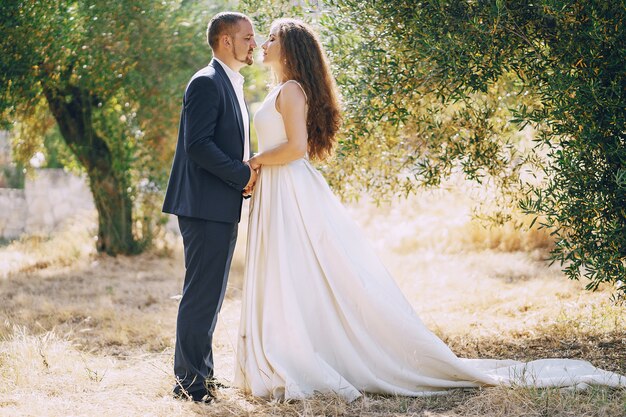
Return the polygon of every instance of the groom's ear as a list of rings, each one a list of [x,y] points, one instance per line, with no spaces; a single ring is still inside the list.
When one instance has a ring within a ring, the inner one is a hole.
[[[231,37],[228,34],[224,34],[220,36],[220,42],[223,46],[227,48],[231,46],[232,42],[232,41]]]

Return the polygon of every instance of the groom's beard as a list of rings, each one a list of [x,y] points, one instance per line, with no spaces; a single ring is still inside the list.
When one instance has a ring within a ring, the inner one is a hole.
[[[235,50],[233,50],[233,58],[239,62],[244,63],[248,65],[252,65],[254,61],[253,60],[253,49],[250,49],[247,54],[243,59],[237,56],[237,54]]]

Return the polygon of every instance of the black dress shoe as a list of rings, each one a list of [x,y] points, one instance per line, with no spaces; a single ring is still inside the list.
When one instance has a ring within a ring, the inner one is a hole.
[[[207,380],[206,385],[208,392],[213,396],[215,396],[218,389],[225,389],[230,387],[222,383],[215,379],[210,379],[212,380]]]
[[[174,390],[173,397],[180,400],[187,400],[199,403],[203,403],[208,404],[214,401],[214,395],[209,392],[202,390],[190,392],[183,390],[178,387],[176,387],[180,389]]]
[[[207,394],[205,395],[199,399],[193,398],[193,401],[196,403],[210,404],[211,403],[214,401],[214,396],[211,395],[211,394]]]

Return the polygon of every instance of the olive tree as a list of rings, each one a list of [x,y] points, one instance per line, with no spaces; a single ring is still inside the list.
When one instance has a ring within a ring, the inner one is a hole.
[[[203,35],[209,18],[225,3],[136,0],[132,1],[112,0],[108,2],[59,0],[6,0],[0,6],[0,113],[4,124],[13,130],[15,156],[26,162],[43,146],[45,138],[55,134],[62,140],[50,141],[66,147],[79,168],[86,174],[98,213],[98,250],[110,254],[139,252],[150,242],[152,226],[158,220],[163,188],[173,152],[182,94],[188,78],[209,60],[210,52]]]
[[[242,2],[263,22],[291,13],[303,18],[318,27],[333,64],[345,103],[345,124],[335,160],[322,168],[339,191],[370,190],[376,194],[412,192],[416,187],[435,184],[455,171],[477,181],[491,181],[513,194],[523,193],[517,202],[522,210],[537,216],[542,227],[549,228],[556,242],[550,258],[562,265],[570,279],[589,278],[588,289],[596,289],[602,282],[615,283],[620,293],[626,293],[626,178],[625,21],[626,9],[622,0],[535,1],[486,1],[332,0],[325,2],[309,2],[302,6],[265,7],[258,1],[251,0]],[[515,132],[529,125],[537,131],[532,149],[523,149]],[[524,181],[523,169],[537,177],[536,181]]]

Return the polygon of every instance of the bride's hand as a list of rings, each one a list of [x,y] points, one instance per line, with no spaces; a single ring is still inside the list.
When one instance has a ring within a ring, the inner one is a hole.
[[[248,163],[252,169],[256,171],[257,170],[262,167],[258,160],[258,156],[255,156],[248,160]]]

